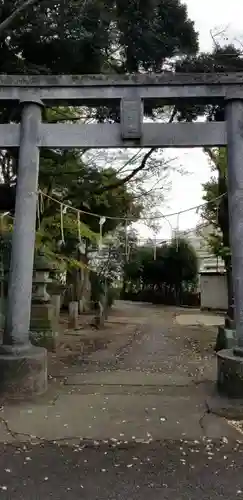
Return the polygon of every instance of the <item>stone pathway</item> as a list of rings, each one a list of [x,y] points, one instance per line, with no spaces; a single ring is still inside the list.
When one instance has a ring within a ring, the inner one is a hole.
[[[107,350],[95,353],[86,359],[85,366],[81,364],[69,372],[61,382],[51,386],[49,393],[36,401],[19,405],[3,405],[0,414],[1,429],[0,438],[3,441],[29,440],[38,442],[42,439],[52,441],[63,440],[67,442],[82,439],[90,441],[113,440],[117,442],[149,441],[167,439],[186,439],[235,437],[239,434],[221,417],[208,413],[206,398],[214,392],[216,376],[215,359],[211,343],[215,340],[216,330],[212,326],[192,327],[178,325],[176,309],[154,307],[144,304],[131,305],[123,303],[123,314],[132,317],[133,323],[144,321],[143,331],[125,348],[116,354]]]
[[[114,345],[85,357],[80,364],[75,366],[55,381],[51,381],[48,393],[35,401],[14,405],[4,404],[0,411],[0,437],[1,443],[0,466],[0,498],[7,500],[76,500],[80,499],[99,500],[161,500],[214,500],[243,499],[243,436],[221,416],[208,412],[207,399],[211,397],[211,405],[217,407],[215,388],[216,369],[213,349],[216,333],[213,319],[210,324],[188,326],[189,316],[195,312],[123,303],[123,316],[144,324],[143,331],[130,339],[126,338],[126,347],[121,350],[121,343],[115,354]],[[178,318],[187,314],[187,324],[178,324]],[[201,322],[200,311],[196,315]]]

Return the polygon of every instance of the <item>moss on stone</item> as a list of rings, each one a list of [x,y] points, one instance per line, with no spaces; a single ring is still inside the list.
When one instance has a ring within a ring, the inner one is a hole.
[[[32,345],[39,347],[43,347],[48,350],[47,351],[51,352],[55,352],[57,343],[57,340],[58,334],[51,331],[43,330],[45,331],[31,332],[30,334],[30,338]]]

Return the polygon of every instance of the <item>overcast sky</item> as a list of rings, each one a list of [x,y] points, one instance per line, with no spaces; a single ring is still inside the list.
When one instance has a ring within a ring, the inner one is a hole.
[[[183,0],[187,4],[189,17],[195,22],[195,28],[199,32],[200,50],[211,51],[213,44],[212,37],[210,32],[217,33],[226,28],[229,41],[237,44],[241,42],[243,48],[243,27],[242,23],[243,15],[243,4],[242,0],[231,0],[227,2],[222,0]],[[189,149],[177,150],[170,149],[165,152],[167,157],[174,157],[179,155],[178,161],[178,165],[182,165],[189,174],[184,176],[177,174],[172,175],[172,189],[168,196],[164,210],[165,214],[172,213],[198,205],[202,202],[202,183],[206,181],[210,178],[210,168],[206,157],[200,149]],[[192,228],[198,221],[198,216],[195,211],[179,216],[179,228],[183,230]],[[168,219],[170,224],[164,220],[158,238],[167,238],[171,236],[170,223],[174,229],[177,225],[177,217],[172,217]],[[141,228],[143,236],[151,236],[151,233],[145,228]]]

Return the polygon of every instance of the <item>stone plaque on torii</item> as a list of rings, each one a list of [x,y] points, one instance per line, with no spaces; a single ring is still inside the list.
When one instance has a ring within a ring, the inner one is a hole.
[[[144,75],[39,76],[20,76],[0,75],[0,102],[5,103],[10,102],[22,105],[21,124],[0,124],[0,148],[19,147],[19,157],[12,253],[5,329],[0,354],[0,388],[3,392],[18,391],[23,394],[40,393],[46,389],[47,383],[46,350],[35,348],[30,344],[29,336],[36,215],[40,148],[66,148],[177,147],[199,147],[228,146],[228,187],[230,224],[237,346],[234,350],[220,352],[218,356],[219,382],[228,391],[232,383],[243,396],[243,380],[240,375],[243,367],[243,73],[221,74],[166,74]],[[196,123],[143,123],[143,102],[159,100],[160,105],[175,105],[180,101],[187,103],[224,105],[226,109],[226,118],[224,122]],[[50,124],[42,122],[42,107],[56,105],[90,105],[97,106],[111,102],[120,103],[121,124]]]

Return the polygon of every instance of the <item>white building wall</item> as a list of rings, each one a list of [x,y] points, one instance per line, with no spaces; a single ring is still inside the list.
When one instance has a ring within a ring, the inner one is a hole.
[[[209,273],[205,273],[200,275],[200,283],[201,305],[201,309],[223,310],[227,310],[227,285],[226,274]]]
[[[189,231],[181,231],[177,232],[177,237],[183,237],[187,239],[194,248],[197,254],[198,259],[199,263],[199,273],[210,272],[224,272],[225,268],[223,260],[220,258],[218,258],[210,252],[207,243],[207,238],[212,230],[212,228],[208,225],[200,226],[200,229],[197,227]]]

